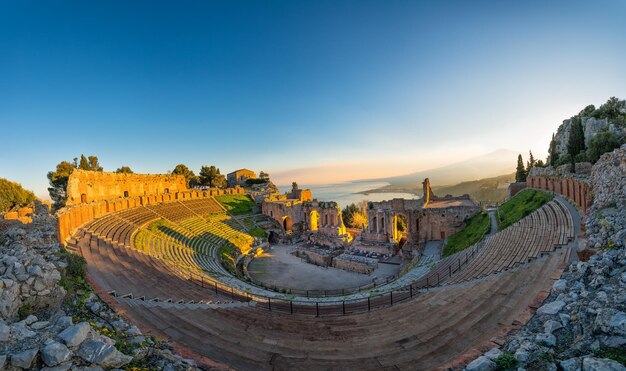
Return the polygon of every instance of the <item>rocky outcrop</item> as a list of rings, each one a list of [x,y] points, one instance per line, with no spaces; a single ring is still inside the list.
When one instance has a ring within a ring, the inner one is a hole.
[[[588,247],[600,248],[605,247],[626,247],[626,144],[612,152],[603,155],[593,168],[591,176],[591,181],[594,192],[593,204],[586,221],[586,230],[589,236],[588,241]]]
[[[64,290],[58,283],[61,278],[60,269],[64,268],[64,264],[58,255],[59,247],[55,237],[54,219],[48,215],[36,217],[32,224],[12,227],[6,230],[0,237],[0,298],[0,318],[7,321],[12,321],[16,319],[21,308],[29,308],[37,311],[59,306],[65,295]]]
[[[626,144],[620,148],[606,154],[593,166],[590,179],[594,193],[593,205],[587,215],[586,227],[588,247],[598,248],[599,252],[586,262],[576,262],[570,265],[560,279],[554,282],[550,295],[528,323],[516,333],[509,336],[501,350],[515,357],[519,365],[527,369],[600,370],[626,370],[624,366],[609,357],[626,357],[626,157]],[[468,365],[468,369],[488,369],[489,365],[486,354]]]
[[[588,147],[592,139],[602,131],[608,131],[614,134],[618,137],[622,137],[626,136],[626,130],[610,122],[607,118],[599,119],[592,117],[582,117],[581,120],[585,137],[585,145]],[[572,119],[566,119],[559,127],[555,135],[556,149],[561,157],[567,155],[567,146],[572,125]]]
[[[55,218],[43,212],[33,217],[33,223],[28,225],[0,222],[0,370],[44,369],[51,370],[87,369],[98,370],[131,367],[176,370],[196,370],[194,361],[185,359],[173,353],[169,344],[155,340],[116,316],[111,309],[87,288],[68,293],[59,285],[68,263],[55,238]],[[78,323],[74,323],[73,316]]]

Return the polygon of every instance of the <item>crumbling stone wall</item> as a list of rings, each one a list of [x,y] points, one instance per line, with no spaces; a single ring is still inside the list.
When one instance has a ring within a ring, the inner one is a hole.
[[[466,219],[480,212],[481,208],[477,205],[467,196],[454,197],[450,196],[440,197],[435,196],[430,189],[428,178],[423,182],[424,190],[428,196],[428,203],[423,199],[415,200],[397,199],[379,202],[371,202],[368,207],[368,227],[362,234],[362,239],[392,243],[398,241],[400,235],[397,229],[396,219],[401,216],[405,217],[407,224],[407,246],[417,247],[430,240],[444,240],[461,229]]]
[[[182,192],[187,191],[187,183],[183,175],[176,175],[160,174],[156,175],[150,174],[125,174],[105,172],[86,171],[78,169],[72,172],[68,181],[66,205],[71,206],[77,204],[96,201],[109,200],[119,198],[137,197],[151,195],[155,195]]]
[[[58,228],[58,239],[61,244],[65,244],[67,239],[82,225],[94,219],[109,213],[145,205],[150,205],[203,198],[208,198],[225,194],[241,194],[245,193],[243,188],[231,188],[227,189],[209,189],[204,191],[196,190],[188,190],[175,193],[164,193],[123,198],[116,198],[108,200],[103,200],[84,203],[66,207],[57,212]]]

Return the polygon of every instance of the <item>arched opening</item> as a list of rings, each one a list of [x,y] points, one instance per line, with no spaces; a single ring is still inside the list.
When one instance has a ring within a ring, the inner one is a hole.
[[[329,225],[328,214],[323,215],[325,216],[325,221],[324,225],[328,226]]]
[[[408,228],[407,221],[407,216],[400,214],[398,214],[393,216],[393,238],[394,242],[399,242],[403,237],[406,238],[406,233]]]
[[[81,194],[81,203],[85,203],[87,202],[87,198],[86,194],[82,193],[84,194]]]
[[[285,217],[283,217],[283,227],[285,231],[291,231],[292,229],[292,222],[291,217],[287,216]]]
[[[370,224],[370,230],[373,232],[378,232],[378,221],[376,215],[374,218],[373,216],[372,222]]]
[[[165,188],[164,191],[165,194],[169,194],[169,189],[167,188]]]
[[[319,228],[318,224],[319,220],[319,214],[316,210],[312,210],[310,214],[310,230],[313,231],[317,231]]]
[[[130,197],[129,196],[129,192],[128,191],[124,191],[124,195],[123,193],[124,198]]]

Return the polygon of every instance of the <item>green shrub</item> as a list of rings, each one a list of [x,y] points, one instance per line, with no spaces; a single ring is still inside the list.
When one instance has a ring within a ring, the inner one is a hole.
[[[601,358],[606,358],[611,359],[622,364],[626,366],[626,350],[621,348],[614,348],[601,345],[599,349],[594,351],[595,356]]]
[[[518,362],[514,355],[509,353],[503,353],[495,359],[495,364],[496,370],[502,370],[500,371],[510,370],[514,370],[517,368]]]
[[[23,187],[19,184],[8,180],[0,177],[0,213],[8,211],[14,206],[21,207],[27,206],[33,202],[35,198],[33,193],[22,188]]]
[[[250,235],[254,237],[265,238],[267,237],[267,232],[263,228],[257,227],[253,227],[249,232]]]
[[[489,232],[491,224],[489,214],[482,212],[475,215],[466,221],[466,225],[463,229],[449,237],[444,247],[443,254],[444,257],[451,255],[459,251],[461,251],[474,244],[480,241],[481,238]]]
[[[33,313],[33,308],[31,304],[29,303],[23,303],[18,309],[18,316],[20,320],[23,320],[24,319]]]

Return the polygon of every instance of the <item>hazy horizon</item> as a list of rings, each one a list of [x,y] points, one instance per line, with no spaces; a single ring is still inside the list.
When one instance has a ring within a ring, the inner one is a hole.
[[[376,179],[442,167],[503,149],[544,159],[551,136],[561,122],[590,104],[598,106],[612,96],[626,99],[626,75],[622,66],[626,56],[626,25],[622,19],[626,2],[609,0],[592,2],[559,0],[552,2],[484,2],[479,6],[463,1],[435,2],[404,1],[286,2],[211,1],[167,2],[7,2],[0,4],[0,122],[5,132],[0,158],[0,177],[16,181],[40,196],[48,195],[46,174],[60,162],[82,155],[97,155],[106,172],[125,165],[140,173],[164,173],[182,162],[197,173],[201,165],[216,165],[225,173],[244,167],[270,173],[276,184],[324,184],[360,179]]]

